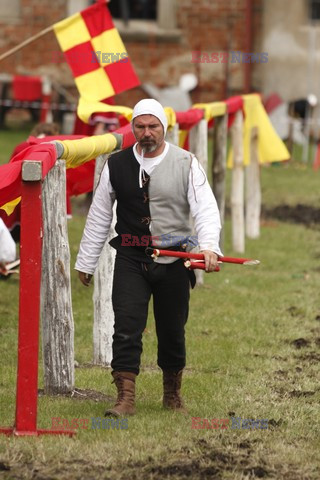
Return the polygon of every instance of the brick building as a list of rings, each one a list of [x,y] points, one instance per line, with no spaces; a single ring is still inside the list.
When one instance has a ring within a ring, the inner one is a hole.
[[[223,53],[232,51],[249,52],[259,52],[263,0],[172,0],[131,0],[127,3],[131,11],[121,12],[119,0],[112,0],[109,5],[120,33],[139,77],[142,83],[152,83],[160,87],[177,85],[181,74],[191,72],[197,75],[199,82],[198,86],[192,94],[193,101],[207,101],[220,100],[232,94],[259,88],[259,84],[254,83],[254,74],[257,64],[223,62]],[[87,0],[9,0],[0,0],[0,53],[4,52],[57,21],[85,8],[91,3]],[[65,87],[77,97],[77,93],[68,65],[61,59],[57,62],[57,53],[60,49],[53,33],[51,32],[18,52],[1,63],[1,73],[38,75],[47,74],[55,83]],[[131,106],[146,94],[140,87],[117,96],[116,103]],[[195,51],[201,51],[201,63],[191,62]],[[218,53],[218,63],[210,62],[212,53]]]

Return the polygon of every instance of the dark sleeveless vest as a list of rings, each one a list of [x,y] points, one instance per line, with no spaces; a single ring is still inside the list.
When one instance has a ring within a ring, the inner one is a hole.
[[[139,187],[139,172],[140,166],[133,153],[133,146],[109,156],[108,163],[111,184],[116,193],[117,207],[116,206],[117,221],[115,229],[118,236],[114,238],[109,242],[117,251],[143,261],[152,262],[150,258],[145,255],[145,249],[149,245],[151,233],[149,228],[150,218],[150,213],[148,197],[148,191],[149,177],[145,172],[146,182],[142,188]]]

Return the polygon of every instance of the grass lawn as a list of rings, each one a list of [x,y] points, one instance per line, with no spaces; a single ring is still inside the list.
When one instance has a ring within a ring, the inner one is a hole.
[[[116,394],[109,369],[92,366],[92,289],[84,289],[72,270],[72,289],[75,330],[76,388],[80,391],[71,397],[38,397],[38,428],[51,428],[52,418],[88,420],[88,429],[79,428],[75,437],[53,436],[34,438],[13,438],[0,436],[0,478],[5,480],[22,479],[46,480],[53,479],[226,479],[239,480],[255,478],[295,480],[315,480],[320,478],[319,426],[320,296],[320,221],[305,226],[303,219],[295,217],[295,222],[280,220],[273,214],[278,206],[289,205],[291,214],[299,204],[320,210],[320,172],[315,173],[308,164],[292,163],[262,168],[261,175],[263,204],[269,215],[262,218],[260,239],[246,241],[246,256],[262,260],[260,267],[223,266],[221,272],[205,275],[205,285],[192,291],[187,332],[187,364],[183,385],[183,393],[189,412],[187,416],[165,411],[161,407],[161,374],[156,365],[156,338],[153,318],[151,312],[145,333],[141,373],[137,380],[137,415],[129,419],[125,429],[92,429],[92,418],[102,417],[106,408],[112,404]],[[0,327],[2,348],[0,371],[0,426],[12,425],[15,413],[15,392],[18,306],[18,278],[0,282]],[[73,266],[85,220],[78,212],[82,199],[75,199],[73,217],[69,222],[69,239]],[[229,419],[227,429],[192,428],[194,416],[203,419]],[[232,428],[235,424],[232,418],[268,420],[268,429]],[[228,218],[226,224],[224,254],[236,255],[231,248],[231,226]],[[42,370],[40,366],[39,389],[43,387]],[[0,132],[0,140],[8,138],[8,132]]]
[[[0,153],[0,165],[8,162],[14,148],[17,144],[26,140],[29,136],[33,126],[33,124],[29,123],[25,123],[18,128],[9,128],[0,130],[0,146],[1,144]]]

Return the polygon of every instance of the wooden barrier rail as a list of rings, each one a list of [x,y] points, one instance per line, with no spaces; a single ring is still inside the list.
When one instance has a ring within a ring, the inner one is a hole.
[[[40,305],[41,267],[43,229],[42,222],[42,164],[38,161],[27,161],[23,163],[21,192],[22,196],[21,205],[20,271],[19,310],[18,357],[17,377],[16,410],[14,427],[1,427],[0,432],[8,435],[25,436],[36,436],[46,434],[58,434],[73,435],[74,431],[66,431],[37,429],[38,368],[39,334]]]

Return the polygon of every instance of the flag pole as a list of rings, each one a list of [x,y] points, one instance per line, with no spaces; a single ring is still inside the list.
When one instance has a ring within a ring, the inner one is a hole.
[[[0,62],[4,60],[21,49],[28,45],[39,38],[52,31],[54,26],[55,25],[51,25],[42,30],[28,39],[22,42],[18,45],[9,50],[1,55],[0,56]]]

